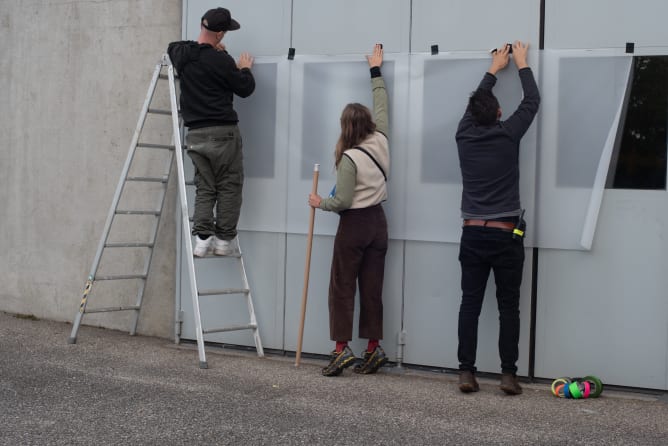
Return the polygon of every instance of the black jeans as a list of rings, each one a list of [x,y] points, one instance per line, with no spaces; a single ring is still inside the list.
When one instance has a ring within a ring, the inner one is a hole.
[[[459,312],[458,331],[459,342],[458,355],[461,370],[469,370],[475,372],[478,326],[478,322],[490,270],[494,271],[500,328],[498,344],[502,373],[516,373],[517,366],[520,323],[519,314],[519,303],[523,266],[525,256],[522,238],[513,239],[511,232],[495,228],[471,226],[463,227],[459,258],[462,271],[461,285],[462,291],[462,299]]]

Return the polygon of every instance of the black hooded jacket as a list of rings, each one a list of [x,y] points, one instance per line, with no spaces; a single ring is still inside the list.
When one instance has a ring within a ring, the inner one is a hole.
[[[189,128],[199,128],[219,125],[234,124],[238,123],[238,117],[233,107],[233,94],[246,97],[253,93],[255,86],[255,80],[249,68],[238,69],[235,60],[225,51],[220,51],[207,44],[200,44],[194,41],[179,41],[170,43],[168,47],[168,54],[180,78],[180,84],[181,94],[180,98],[181,110],[185,125]]]

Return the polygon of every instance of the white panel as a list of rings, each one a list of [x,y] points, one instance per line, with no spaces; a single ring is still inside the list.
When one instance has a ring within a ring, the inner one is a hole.
[[[429,56],[415,55],[411,57],[410,131],[409,136],[411,156],[407,157],[407,190],[410,197],[406,202],[406,239],[458,243],[461,233],[461,175],[455,137],[457,126],[466,108],[469,95],[479,84],[490,63],[489,53],[479,53]],[[523,207],[527,209],[525,216],[528,226],[526,245],[531,246],[535,187],[536,143],[537,135],[535,122],[522,139],[520,147],[520,195]],[[512,114],[521,101],[522,91],[516,68],[511,61],[508,68],[498,73],[498,80],[494,89],[505,115]],[[537,60],[536,54],[531,52],[530,61]]]
[[[617,125],[615,118],[626,91],[632,58],[623,54],[606,51],[564,51],[550,50],[543,53],[543,75],[541,79],[542,107],[540,116],[541,134],[538,185],[539,195],[537,239],[537,246],[566,249],[583,249],[581,243],[595,178],[600,165],[607,170],[608,163],[601,159],[604,152],[608,136],[616,131]],[[595,218],[597,205],[591,209]]]
[[[535,373],[537,377],[581,376],[593,373],[609,384],[668,390],[668,302],[666,295],[668,280],[665,270],[668,263],[668,200],[665,191],[606,190],[592,250],[588,252],[556,250],[540,250],[538,260],[538,293]]]
[[[518,40],[529,42],[532,47],[538,48],[539,40],[539,13],[540,2],[533,0],[506,0],[502,2],[493,2],[482,0],[413,0],[411,51],[415,53],[430,52],[431,45],[438,45],[440,51],[456,51],[487,50],[499,46],[503,43]]]
[[[309,283],[302,349],[303,353],[329,354],[334,346],[334,342],[330,340],[329,329],[328,290],[334,237],[316,236],[313,241]],[[402,278],[403,242],[391,241],[386,259],[383,296],[384,328],[384,338],[381,343],[391,361],[396,360],[398,334],[401,329],[402,291]],[[289,235],[287,241],[285,318],[285,350],[296,350],[301,312],[306,252],[306,237],[299,235]],[[355,299],[355,311],[351,347],[358,356],[366,347],[366,340],[358,339],[359,303],[359,294]]]
[[[406,343],[404,359],[406,363],[458,369],[459,365],[457,354],[458,340],[458,316],[461,299],[461,269],[458,259],[459,245],[446,243],[406,242],[405,298],[404,325],[406,332]],[[483,372],[500,373],[500,360],[498,350],[498,337],[499,329],[496,290],[492,273],[490,273],[479,323],[478,343],[476,367]],[[520,332],[518,368],[518,375],[528,375],[532,249],[526,249],[520,301]]]
[[[665,18],[668,14],[668,3],[663,0],[626,0],[622,1],[598,0],[552,0],[546,2],[545,15],[545,48],[625,48],[626,42],[633,42],[638,46],[665,46],[668,41],[668,29],[665,25]]]
[[[334,169],[334,148],[340,132],[340,114],[346,104],[352,102],[360,102],[372,109],[372,95],[368,64],[362,56],[343,56],[337,57],[299,56],[293,61],[291,77],[290,130],[288,174],[288,195],[287,228],[290,233],[306,233],[308,229],[308,195],[311,190],[314,164],[320,164],[319,184],[318,191],[321,196],[327,196],[335,184],[336,176]],[[388,227],[391,238],[401,238],[403,234],[405,188],[403,188],[405,147],[401,143],[401,135],[405,135],[406,120],[405,116],[408,85],[407,57],[386,56],[382,69],[388,91],[390,106],[390,140],[391,166],[388,178],[388,201],[383,205],[388,216]],[[331,235],[335,234],[339,216],[333,213],[319,211],[316,218],[315,233]]]
[[[226,34],[223,40],[228,50],[236,59],[241,52],[248,52],[254,56],[271,56],[286,55],[290,46],[291,6],[291,0],[227,0],[223,3],[213,0],[187,0],[186,17],[184,17],[185,28],[184,33],[186,40],[197,40],[200,30],[201,17],[207,10],[221,6],[230,10],[232,17],[240,23],[241,28]]]
[[[403,0],[367,0],[362,2],[358,0],[294,0],[293,46],[298,54],[334,55],[366,53],[376,43],[383,43],[386,53],[407,52],[410,26],[410,2]]]

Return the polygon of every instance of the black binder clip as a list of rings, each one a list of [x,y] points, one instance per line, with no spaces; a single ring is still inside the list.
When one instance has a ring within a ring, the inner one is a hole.
[[[627,42],[626,45],[626,53],[631,54],[635,53],[634,52],[634,43],[632,42]]]
[[[438,45],[431,45],[431,55],[437,55],[439,53],[439,49]]]
[[[293,60],[295,55],[295,48],[289,48],[288,55],[288,60]]]

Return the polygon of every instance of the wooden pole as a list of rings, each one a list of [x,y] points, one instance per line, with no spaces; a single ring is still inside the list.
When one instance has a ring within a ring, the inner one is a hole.
[[[305,321],[309,279],[312,246],[315,214],[315,208],[311,207],[310,212],[309,231],[308,229],[307,244],[306,257],[303,289],[301,307],[301,314],[297,346],[295,367],[298,367],[300,363],[302,347],[303,336]],[[315,164],[314,167],[313,174],[312,193],[317,194],[318,179],[319,173],[319,164]]]

